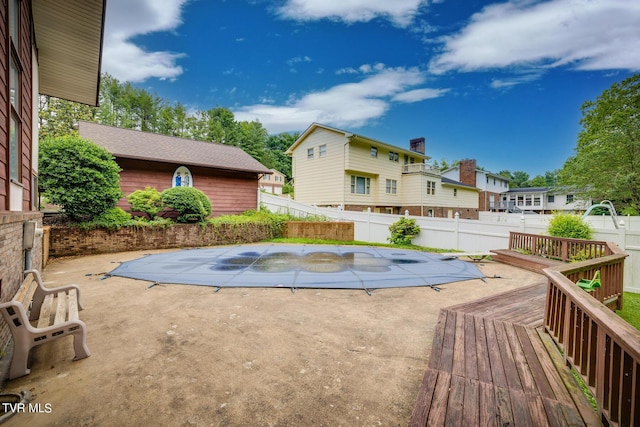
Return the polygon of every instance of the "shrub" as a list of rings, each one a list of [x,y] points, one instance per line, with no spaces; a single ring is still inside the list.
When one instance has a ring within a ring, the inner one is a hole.
[[[561,237],[590,240],[592,236],[593,231],[590,225],[583,221],[581,217],[577,215],[561,213],[555,213],[549,222],[548,231],[549,235],[556,237]]]
[[[175,187],[162,191],[161,196],[162,200],[165,205],[176,210],[178,213],[177,221],[182,223],[202,221],[211,214],[212,210],[211,202],[203,192],[197,189],[190,187]]]
[[[104,212],[96,216],[90,221],[84,222],[80,224],[81,227],[90,229],[93,228],[119,229],[124,226],[130,224],[132,219],[131,215],[118,207],[114,207],[108,209]]]
[[[108,151],[76,135],[68,135],[54,138],[44,139],[40,144],[40,159],[39,174],[40,190],[45,192],[49,200],[53,203],[61,206],[66,214],[73,220],[90,219],[114,207],[122,195],[119,185],[119,175],[120,169],[113,157]]]
[[[420,228],[414,219],[401,218],[389,227],[389,229],[391,232],[391,236],[388,240],[393,244],[402,245],[407,245],[411,244],[412,239],[417,236],[420,232]]]
[[[151,187],[145,187],[145,190],[136,190],[128,196],[128,201],[131,205],[132,211],[145,213],[148,217],[148,219],[153,220],[156,216],[163,208],[163,204],[160,192],[156,189]]]

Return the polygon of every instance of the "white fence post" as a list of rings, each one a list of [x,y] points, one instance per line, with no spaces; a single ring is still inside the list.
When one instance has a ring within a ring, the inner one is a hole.
[[[454,249],[458,250],[459,248],[459,226],[460,216],[459,212],[455,212],[454,217]]]
[[[367,240],[370,241],[371,239],[371,207],[368,207],[367,210]]]
[[[526,220],[524,214],[520,216],[520,224],[521,232],[524,233],[526,232]]]

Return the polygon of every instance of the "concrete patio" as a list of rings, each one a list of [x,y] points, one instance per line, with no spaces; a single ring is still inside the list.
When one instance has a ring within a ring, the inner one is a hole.
[[[125,425],[288,426],[315,425],[339,426],[404,425],[408,423],[428,361],[433,335],[440,309],[545,280],[541,275],[495,262],[483,262],[478,265],[488,278],[444,285],[440,293],[424,287],[378,290],[369,297],[364,291],[313,289],[235,289],[225,288],[216,293],[213,288],[183,285],[160,285],[149,287],[150,282],[115,277],[100,279],[120,262],[163,251],[145,251],[59,259],[51,262],[43,272],[47,287],[75,283],[81,287],[84,310],[80,314],[88,329],[89,358],[74,362],[71,337],[34,348],[30,375],[3,383],[5,392],[29,390],[43,411],[16,414],[5,423],[9,426]]]

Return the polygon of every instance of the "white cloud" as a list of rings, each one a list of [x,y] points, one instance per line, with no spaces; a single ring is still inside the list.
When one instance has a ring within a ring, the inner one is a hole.
[[[436,98],[441,96],[449,90],[447,89],[441,89],[424,88],[420,89],[416,89],[403,92],[397,94],[391,99],[394,101],[408,103],[419,102],[428,99]]]
[[[550,68],[567,65],[579,70],[606,70],[615,69],[640,70],[640,55],[633,54],[640,51],[640,2],[627,0],[585,0],[515,1],[491,5],[471,17],[470,23],[456,35],[445,37],[443,52],[430,63],[430,70],[436,74],[451,70],[466,71],[484,70],[508,67],[541,67]]]
[[[447,90],[431,89],[422,89],[406,90],[424,83],[426,77],[424,72],[414,68],[384,68],[358,82],[341,84],[322,91],[310,93],[299,98],[292,98],[283,106],[260,104],[247,106],[237,109],[234,113],[236,120],[243,121],[259,120],[270,133],[274,133],[304,129],[313,121],[344,127],[358,127],[385,114],[392,106],[394,102],[413,102],[442,95]]]
[[[102,63],[102,70],[123,81],[138,82],[153,77],[163,79],[173,79],[182,74],[183,70],[181,66],[177,65],[177,60],[182,58],[185,54],[163,51],[147,51],[130,40],[135,36],[154,32],[175,30],[182,22],[180,18],[182,5],[188,0],[167,0],[160,2],[153,0],[108,0],[107,5]]]
[[[279,14],[284,17],[290,19],[306,21],[325,19],[325,18],[348,23],[361,22],[367,22],[380,17],[390,20],[395,26],[406,27],[412,22],[419,11],[420,7],[428,4],[428,0],[308,0],[288,0],[278,10]]]
[[[540,73],[529,73],[531,74],[520,75],[522,76],[509,77],[502,79],[493,79],[491,83],[491,87],[497,89],[508,89],[512,87],[520,84],[527,83],[534,81],[540,78],[542,74]]]

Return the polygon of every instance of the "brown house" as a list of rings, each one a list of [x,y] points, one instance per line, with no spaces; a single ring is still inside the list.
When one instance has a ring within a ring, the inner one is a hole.
[[[273,173],[271,171],[240,148],[221,144],[204,142],[97,124],[89,122],[79,122],[79,135],[109,150],[122,170],[120,174],[120,185],[125,196],[117,205],[126,210],[131,210],[126,196],[139,189],[153,187],[160,191],[177,186],[185,186],[194,187],[204,192],[212,202],[213,215],[236,214],[248,210],[257,208],[260,176]]]
[[[42,215],[38,210],[37,180],[38,174],[38,93],[92,105],[97,105],[104,24],[105,0],[70,1],[0,0],[0,122],[0,300],[4,302],[12,298],[22,281],[26,263],[39,270],[42,264],[41,239],[35,239],[35,245],[27,250],[24,245],[25,223],[32,221],[41,227]],[[0,350],[4,350],[11,334],[3,322],[0,326]]]

